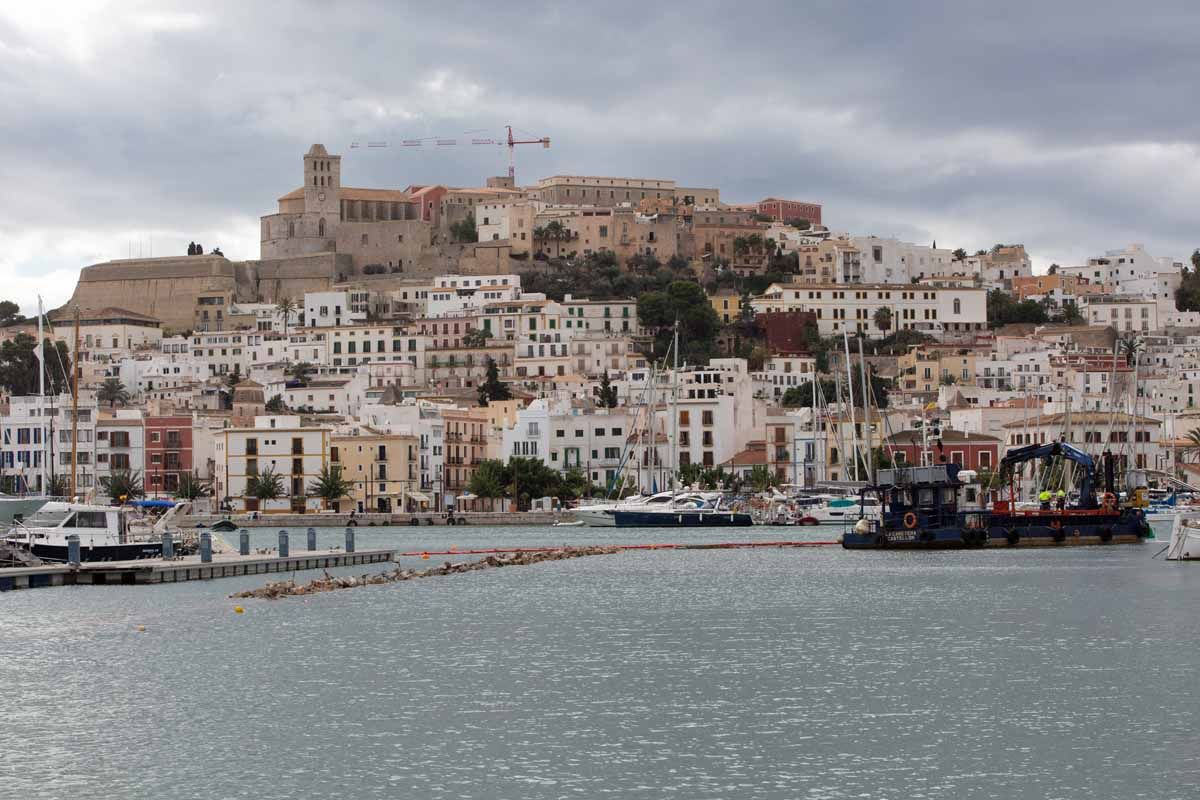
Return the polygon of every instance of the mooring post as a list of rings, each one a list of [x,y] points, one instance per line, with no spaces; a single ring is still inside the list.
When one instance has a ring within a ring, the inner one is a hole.
[[[239,532],[239,554],[245,556],[250,554],[249,530],[242,528]]]
[[[200,534],[200,539],[199,546],[201,563],[212,563],[212,546],[211,533],[206,531]]]
[[[77,534],[71,534],[67,536],[68,550],[68,565],[79,567],[81,560],[80,540]]]
[[[174,557],[174,544],[173,535],[169,532],[163,532],[162,537],[162,558],[166,560],[172,560]]]
[[[310,526],[307,530],[307,547],[308,551],[315,551],[317,547],[316,529]]]
[[[345,552],[350,553],[355,552],[355,539],[354,528],[348,526],[345,530]]]
[[[288,557],[289,553],[289,542],[288,531],[285,529],[280,529],[278,535],[278,553],[279,557]]]

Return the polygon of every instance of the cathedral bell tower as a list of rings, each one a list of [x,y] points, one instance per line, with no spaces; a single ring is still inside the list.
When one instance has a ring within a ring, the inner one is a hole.
[[[322,144],[313,144],[304,157],[304,191],[306,226],[310,228],[309,234],[334,242],[337,224],[340,220],[340,156],[330,155]]]

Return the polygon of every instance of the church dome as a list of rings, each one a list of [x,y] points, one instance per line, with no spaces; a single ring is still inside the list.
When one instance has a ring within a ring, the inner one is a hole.
[[[328,153],[323,144],[316,143],[318,144],[313,144],[307,154],[308,156],[323,157],[327,157]]]

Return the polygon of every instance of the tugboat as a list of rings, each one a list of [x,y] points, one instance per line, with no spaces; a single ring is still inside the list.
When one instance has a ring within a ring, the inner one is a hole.
[[[1018,494],[1014,480],[1009,483],[1010,499],[993,501],[991,510],[982,505],[982,496],[970,508],[966,484],[959,480],[960,466],[953,464],[880,470],[874,486],[865,491],[875,491],[885,506],[879,522],[862,519],[841,539],[844,549],[920,549],[1086,545],[1140,542],[1152,533],[1141,508],[1119,506],[1113,478],[1114,461],[1110,454],[1105,460],[1105,487],[1099,502],[1096,496],[1096,465],[1092,457],[1062,441],[1020,448],[1009,452],[1001,462],[1001,472],[1012,472],[1012,467],[1030,460],[1060,457],[1079,466],[1081,474],[1078,500],[1073,507],[1065,504],[1062,508],[1017,509],[1015,500]]]

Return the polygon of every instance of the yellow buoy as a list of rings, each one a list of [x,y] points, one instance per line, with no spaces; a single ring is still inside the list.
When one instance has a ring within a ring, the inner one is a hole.
[[[234,607],[234,611],[236,614],[240,614],[244,613],[244,609],[243,607],[239,605]]]

